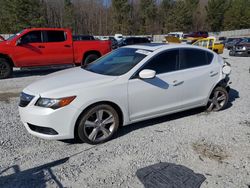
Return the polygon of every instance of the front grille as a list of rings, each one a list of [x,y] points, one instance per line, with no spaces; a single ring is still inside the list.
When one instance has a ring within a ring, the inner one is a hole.
[[[58,132],[51,128],[46,127],[42,127],[34,125],[28,123],[29,128],[33,131],[36,132],[49,135],[58,135]]]
[[[19,104],[20,107],[26,107],[31,101],[34,97],[34,96],[27,94],[22,92],[20,95],[20,99]]]

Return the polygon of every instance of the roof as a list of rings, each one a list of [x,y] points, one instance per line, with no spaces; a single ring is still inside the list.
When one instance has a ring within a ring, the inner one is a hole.
[[[129,45],[122,48],[133,48],[146,50],[151,51],[155,51],[159,49],[167,49],[183,47],[194,48],[199,48],[199,49],[202,47],[199,47],[187,44],[175,44],[159,43],[145,43],[145,44]],[[205,49],[204,47],[203,49]]]
[[[130,45],[124,47],[127,48],[125,47],[131,48],[143,49],[145,50],[154,51],[158,49],[168,45],[167,43],[144,43],[146,44],[142,44]]]

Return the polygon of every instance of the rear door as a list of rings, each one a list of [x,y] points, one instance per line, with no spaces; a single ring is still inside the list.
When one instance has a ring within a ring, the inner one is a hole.
[[[205,103],[209,94],[211,90],[217,82],[219,78],[219,74],[220,66],[219,64],[215,62],[213,53],[209,52],[205,50],[188,48],[182,48],[180,51],[180,71],[183,76],[183,93],[182,100],[184,108],[188,107],[197,106],[201,105]]]
[[[46,60],[45,64],[49,65],[68,64],[72,64],[73,62],[73,47],[72,40],[68,33],[62,30],[46,30],[48,31],[43,31],[43,36],[44,40],[43,47],[44,57]]]

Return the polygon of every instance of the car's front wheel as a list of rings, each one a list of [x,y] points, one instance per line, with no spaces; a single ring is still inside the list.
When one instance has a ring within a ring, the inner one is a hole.
[[[206,111],[210,112],[213,111],[218,111],[224,109],[227,105],[229,97],[228,93],[226,89],[222,87],[216,87],[211,94],[206,107]]]
[[[119,118],[118,114],[114,108],[112,106],[104,104],[100,104],[90,108],[85,113],[84,112],[80,118],[78,126],[78,137],[79,137],[81,141],[91,144],[97,144],[105,142],[111,139],[114,134],[117,130],[119,126]]]
[[[8,61],[4,58],[0,58],[0,79],[4,79],[10,77],[13,71],[13,68]]]

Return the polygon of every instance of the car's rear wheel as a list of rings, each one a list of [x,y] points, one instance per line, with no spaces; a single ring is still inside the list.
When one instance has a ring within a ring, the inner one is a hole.
[[[206,107],[206,111],[210,112],[212,111],[216,111],[223,110],[227,105],[229,97],[228,93],[226,89],[222,87],[216,87],[213,91],[209,98],[208,103]]]
[[[78,126],[78,137],[79,137],[81,141],[91,144],[97,144],[105,142],[109,140],[110,140],[117,130],[119,126],[119,118],[118,114],[114,108],[112,106],[104,104],[102,104],[93,107],[87,110],[80,118]]]
[[[87,55],[83,62],[83,66],[85,66],[91,63],[100,57],[96,54],[90,54],[88,55]]]
[[[13,71],[13,68],[8,61],[4,58],[0,58],[0,79],[4,79],[10,77]]]

